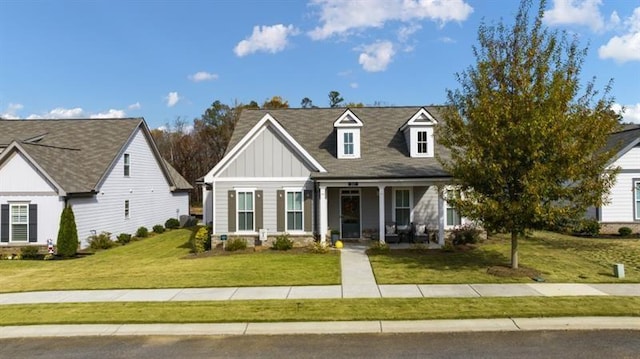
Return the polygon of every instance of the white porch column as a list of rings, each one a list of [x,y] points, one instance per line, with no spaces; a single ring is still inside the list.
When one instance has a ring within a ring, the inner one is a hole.
[[[328,207],[327,190],[327,186],[319,186],[320,194],[319,198],[320,202],[320,226],[319,230],[321,243],[324,245],[326,242],[327,233],[328,225]]]
[[[379,242],[384,245],[385,241],[385,210],[384,206],[385,202],[385,186],[381,185],[378,185],[379,208]]]
[[[444,230],[445,224],[445,220],[444,197],[444,187],[438,185],[438,245],[444,245],[445,234]]]

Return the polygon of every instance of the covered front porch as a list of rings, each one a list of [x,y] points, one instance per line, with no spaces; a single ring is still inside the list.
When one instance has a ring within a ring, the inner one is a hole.
[[[382,243],[396,243],[406,238],[417,239],[416,235],[433,243],[444,245],[446,219],[445,186],[449,183],[450,179],[396,179],[390,180],[352,179],[348,180],[320,180],[316,182],[318,196],[317,219],[321,241],[325,241],[331,237],[331,233],[339,234],[339,239],[357,239],[364,238],[377,239]]]

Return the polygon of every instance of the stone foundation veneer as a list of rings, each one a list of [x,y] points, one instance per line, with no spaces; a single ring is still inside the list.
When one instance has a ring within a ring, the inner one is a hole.
[[[636,234],[640,232],[640,222],[630,222],[626,223],[601,223],[601,227],[600,232],[602,234],[618,234],[619,228],[624,227],[628,227],[632,229],[632,233]]]
[[[314,237],[311,235],[293,235],[289,234],[288,238],[293,241],[294,247],[305,247],[309,245],[314,242]],[[256,240],[260,237],[257,235],[227,235],[227,240],[238,238],[244,239],[247,243],[247,247],[250,248],[255,247]],[[266,241],[262,243],[262,247],[271,247],[273,243],[276,239],[278,235],[269,235]],[[222,244],[219,236],[212,236],[212,246],[214,249],[217,245]]]

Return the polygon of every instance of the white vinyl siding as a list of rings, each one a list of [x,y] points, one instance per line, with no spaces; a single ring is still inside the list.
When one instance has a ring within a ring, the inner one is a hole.
[[[622,170],[617,174],[614,186],[611,188],[607,197],[607,204],[603,205],[600,210],[600,220],[604,223],[628,223],[636,221],[640,221],[638,217],[638,209],[636,196],[637,192],[634,186],[636,182],[640,180],[640,145],[633,148],[616,160],[610,167],[614,168],[618,167]]]
[[[286,194],[286,225],[287,231],[303,231],[303,191],[288,191]]]
[[[25,203],[26,204],[10,204],[10,242],[28,242],[29,209],[29,205]]]
[[[237,191],[237,231],[254,231],[255,216],[254,207],[254,191]]]
[[[122,152],[130,154],[131,165],[135,165],[135,169],[131,168],[129,177],[123,176],[124,156],[120,155],[117,162],[98,188],[98,193],[94,196],[69,199],[69,203],[73,206],[79,238],[82,242],[81,246],[88,246],[87,239],[91,234],[93,229],[97,234],[104,231],[112,233],[113,238],[121,233],[134,234],[139,227],[143,226],[149,228],[157,224],[164,224],[167,219],[189,214],[188,192],[171,192],[169,184],[155,156],[151,150],[150,144],[141,129],[137,129],[130,142],[126,145]],[[129,219],[124,218],[124,200],[129,200]],[[49,238],[57,238],[54,232]],[[57,218],[59,222],[59,213]]]

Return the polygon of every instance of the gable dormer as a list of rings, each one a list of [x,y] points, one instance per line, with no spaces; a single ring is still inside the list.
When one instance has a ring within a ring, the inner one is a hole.
[[[334,128],[336,129],[337,139],[337,156],[339,159],[360,158],[361,149],[360,148],[360,131],[363,124],[361,120],[348,108],[334,123]]]
[[[424,108],[421,108],[418,112],[411,117],[399,130],[403,132],[409,151],[411,157],[434,157],[434,150],[435,146],[434,131],[437,122],[433,116]]]

